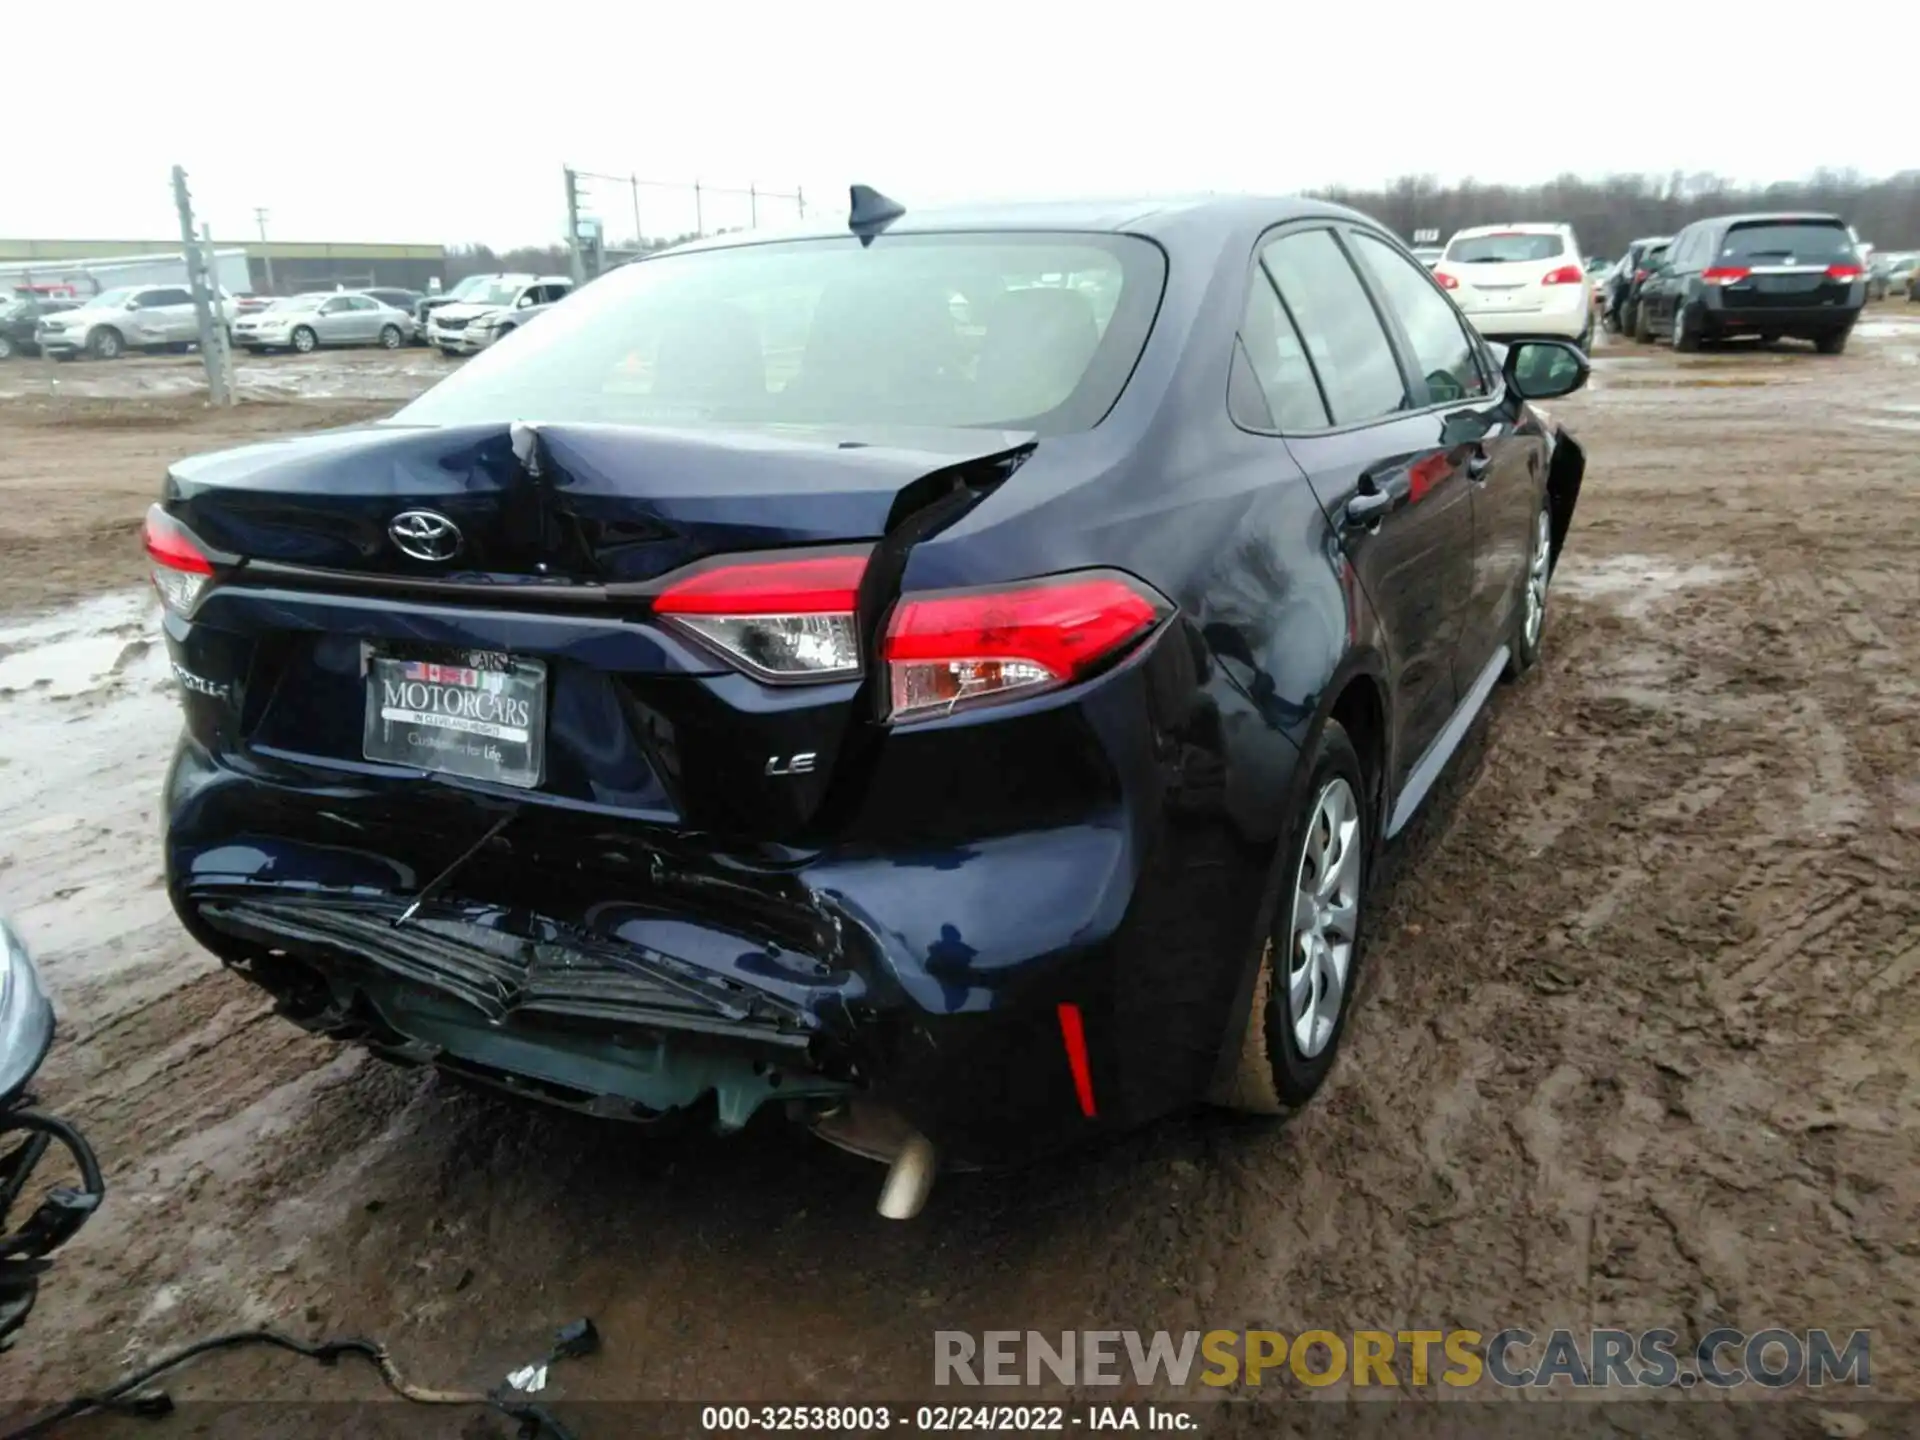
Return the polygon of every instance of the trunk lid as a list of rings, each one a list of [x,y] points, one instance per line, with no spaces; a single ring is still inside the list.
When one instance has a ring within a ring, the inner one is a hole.
[[[676,827],[780,841],[800,838],[821,807],[873,673],[870,642],[889,594],[863,589],[858,628],[869,666],[859,678],[782,686],[758,681],[649,610],[658,577],[714,556],[828,546],[876,546],[872,577],[897,576],[903,545],[935,506],[962,508],[1006,476],[1030,448],[1031,435],[981,430],[684,432],[613,426],[493,424],[438,428],[386,425],[255,446],[180,463],[169,476],[165,510],[228,564],[193,615],[183,665],[232,691],[210,714],[189,713],[203,743],[262,762],[408,783],[423,780],[537,801],[590,806]],[[445,560],[407,554],[396,539],[396,520],[411,513],[450,524],[459,541]],[[454,687],[455,723],[429,718],[447,697],[392,686]],[[422,734],[429,751],[398,743]]]

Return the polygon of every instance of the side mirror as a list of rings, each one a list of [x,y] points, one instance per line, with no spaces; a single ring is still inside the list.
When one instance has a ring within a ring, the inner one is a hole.
[[[140,305],[138,299],[131,299],[124,304],[124,310],[131,312],[139,309]]]
[[[1590,371],[1588,359],[1575,344],[1558,340],[1519,340],[1508,347],[1503,367],[1507,383],[1525,400],[1547,400],[1570,394],[1584,386]]]

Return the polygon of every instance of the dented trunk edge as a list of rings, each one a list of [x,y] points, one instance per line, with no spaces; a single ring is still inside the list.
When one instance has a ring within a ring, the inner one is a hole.
[[[1549,500],[1552,562],[1556,568],[1571,524],[1584,477],[1585,450],[1564,426],[1556,425],[1553,451],[1549,465],[1547,487]]]

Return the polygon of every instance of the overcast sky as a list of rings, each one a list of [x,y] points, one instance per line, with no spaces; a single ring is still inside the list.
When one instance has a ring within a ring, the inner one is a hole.
[[[71,12],[34,5],[36,43],[7,61],[7,120],[0,134],[0,236],[149,238],[176,234],[167,175],[181,163],[217,239],[252,237],[260,206],[276,239],[521,243],[558,239],[565,227],[561,163],[651,180],[805,190],[816,211],[843,208],[847,181],[864,180],[912,205],[977,196],[1168,194],[1216,189],[1281,193],[1337,182],[1363,185],[1408,172],[1525,181],[1571,172],[1711,170],[1743,179],[1795,178],[1822,164],[1882,175],[1920,161],[1906,90],[1874,79],[1879,47],[1859,6],[1792,23],[1820,56],[1815,72],[1795,78],[1779,27],[1736,7],[1681,44],[1694,72],[1621,56],[1618,11],[1605,6],[1421,5],[1385,0],[1260,5],[837,0],[499,7],[334,0],[291,6],[212,0],[188,7],[89,2]],[[693,228],[690,194],[643,189],[642,221],[649,235]],[[633,230],[629,191],[604,185],[587,197],[615,238]],[[706,223],[745,223],[746,200],[713,196]],[[199,84],[188,61],[188,16],[207,24]],[[83,15],[86,40],[61,42],[62,15]]]

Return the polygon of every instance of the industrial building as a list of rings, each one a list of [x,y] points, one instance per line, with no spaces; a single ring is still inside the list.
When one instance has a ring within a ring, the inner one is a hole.
[[[426,291],[432,281],[445,281],[445,246],[420,244],[258,242],[228,244],[215,241],[221,275],[228,289],[264,294],[287,294],[310,290],[377,285]],[[158,283],[173,276],[150,278],[147,271],[164,257],[180,255],[177,239],[25,240],[0,238],[0,286],[68,287],[87,295],[122,283]],[[242,272],[248,277],[245,285],[234,284]]]

